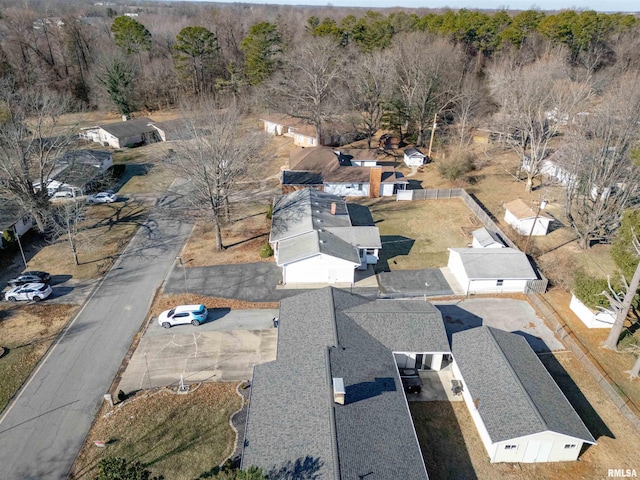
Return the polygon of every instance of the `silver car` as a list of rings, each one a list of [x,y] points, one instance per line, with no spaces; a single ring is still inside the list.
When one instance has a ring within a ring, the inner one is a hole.
[[[52,289],[49,285],[42,283],[29,283],[24,285],[14,287],[5,293],[5,299],[10,302],[23,301],[33,301],[37,302],[46,299],[52,293]]]
[[[86,202],[91,204],[100,203],[112,203],[117,201],[117,197],[114,193],[108,192],[101,192],[95,195],[91,195],[86,198]]]

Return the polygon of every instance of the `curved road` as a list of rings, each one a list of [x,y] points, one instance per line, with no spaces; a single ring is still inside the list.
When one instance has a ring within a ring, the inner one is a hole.
[[[192,224],[166,219],[154,221],[150,219],[139,230],[123,254],[52,348],[0,419],[0,477],[5,480],[46,479],[65,479],[119,367],[136,333],[146,318],[153,296],[172,266],[191,229]]]

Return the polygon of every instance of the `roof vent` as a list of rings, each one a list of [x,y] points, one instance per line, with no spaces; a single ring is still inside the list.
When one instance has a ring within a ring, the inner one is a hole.
[[[334,402],[343,406],[345,402],[345,391],[343,378],[333,378],[333,388]]]

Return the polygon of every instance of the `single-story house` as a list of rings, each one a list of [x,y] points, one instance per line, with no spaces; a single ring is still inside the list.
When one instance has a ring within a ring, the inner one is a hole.
[[[271,478],[366,479],[428,479],[427,473],[394,357],[395,352],[410,352],[429,364],[426,358],[440,358],[450,350],[441,314],[428,302],[368,298],[339,289],[328,287],[281,300],[278,328],[277,359],[254,367],[241,463],[241,468],[260,467]]]
[[[427,156],[414,147],[408,147],[404,152],[404,163],[408,166],[419,166],[423,165],[428,162]]]
[[[612,328],[616,318],[616,314],[612,311],[603,309],[599,311],[594,311],[586,305],[572,293],[572,296],[569,307],[580,320],[589,328]]]
[[[462,289],[468,294],[495,293],[526,293],[528,282],[539,278],[525,254],[516,249],[510,248],[449,248],[449,253],[448,267]]]
[[[373,225],[359,225],[352,222],[347,205],[340,197],[316,190],[307,188],[303,190],[297,190],[277,198],[274,203],[271,222],[270,243],[273,249],[276,263],[282,270],[282,283],[314,283],[329,284],[342,283],[353,284],[356,269],[366,269],[368,265],[377,263],[379,250],[382,246],[378,228]]]
[[[520,335],[485,326],[452,334],[453,371],[456,377],[462,379],[462,394],[491,462],[503,462],[524,463],[572,461],[577,460],[584,444],[596,444],[594,438],[565,396],[525,339]]]
[[[347,139],[354,134],[354,129],[352,125],[346,123],[336,122],[325,124],[322,138],[318,140],[315,126],[310,125],[302,120],[283,114],[275,114],[261,119],[264,126],[264,131],[275,136],[284,136],[293,138],[294,145],[302,147],[331,146],[345,143],[343,140]]]
[[[513,227],[516,232],[522,235],[528,235],[541,236],[547,234],[548,228],[553,219],[542,212],[542,208],[537,214],[536,210],[521,199],[517,199],[504,205],[505,209],[505,214],[504,218],[507,223]]]
[[[401,172],[396,171],[392,165],[379,165],[378,150],[360,149],[343,149],[337,150],[325,147],[298,149],[291,153],[289,162],[290,168],[282,172],[282,192],[286,193],[303,188],[312,188],[336,195],[343,196],[352,196],[376,198],[382,196],[391,196],[399,190],[404,190],[409,183]]]
[[[82,128],[81,130],[80,137],[100,144],[104,146],[110,146],[114,148],[120,148],[145,143],[151,143],[159,141],[160,137],[157,129],[151,125],[157,122],[150,118],[144,117],[125,121]]]
[[[12,237],[23,235],[35,226],[35,220],[32,215],[28,213],[15,202],[5,199],[0,199],[0,239],[4,238],[4,231],[10,231],[9,235]],[[0,240],[0,248],[3,248],[3,241]]]
[[[489,230],[485,227],[482,227],[473,231],[472,234],[473,239],[472,242],[472,248],[504,248],[505,246],[502,240],[496,232]]]
[[[561,150],[553,154],[548,158],[543,160],[540,165],[539,172],[555,180],[565,186],[570,184],[576,177],[561,166],[562,160]],[[531,160],[528,156],[523,160],[522,167],[524,171],[530,172],[531,168]]]

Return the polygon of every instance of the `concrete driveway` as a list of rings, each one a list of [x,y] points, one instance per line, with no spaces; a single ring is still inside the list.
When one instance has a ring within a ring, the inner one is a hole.
[[[421,270],[402,270],[387,272],[382,272],[378,274],[378,279],[381,290],[383,294],[400,294],[410,296],[418,296],[422,295],[433,296],[444,296],[453,295],[454,293],[440,269],[423,269]]]
[[[234,382],[251,379],[254,365],[275,360],[276,356],[277,329],[273,327],[273,318],[278,316],[278,309],[242,310],[211,309],[207,321],[198,327],[183,325],[165,329],[159,325],[155,317],[151,320],[119,383],[118,389],[128,394],[141,389],[161,386],[178,385],[182,374],[185,383],[193,383],[203,381],[230,381]]]
[[[536,313],[529,303],[523,300],[519,300],[503,298],[498,299],[488,298],[479,298],[453,302],[433,302],[441,312],[445,323],[446,330],[450,342],[453,333],[475,327],[485,325],[522,335],[536,353],[564,350],[564,346],[555,336],[553,332]]]

